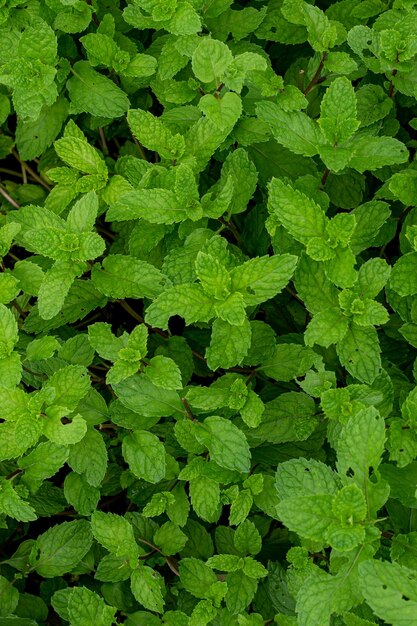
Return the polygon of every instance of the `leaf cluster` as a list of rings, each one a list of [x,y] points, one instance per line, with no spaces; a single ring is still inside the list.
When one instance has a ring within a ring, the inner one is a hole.
[[[0,12],[0,626],[114,626],[360,626],[417,624],[417,227],[417,3],[413,0],[250,0],[4,0]]]

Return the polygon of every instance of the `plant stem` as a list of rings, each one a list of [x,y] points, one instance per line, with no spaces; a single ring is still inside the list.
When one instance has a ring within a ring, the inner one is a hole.
[[[21,468],[17,469],[12,472],[7,476],[6,475],[6,480],[11,480],[18,475],[22,473],[23,473],[23,469],[19,469]]]
[[[22,316],[24,319],[27,315],[27,314],[20,306],[15,299],[14,301],[13,299],[12,305],[18,312],[20,316]]]
[[[0,186],[0,193],[12,206],[16,208],[20,208],[20,206],[8,193],[4,188]]]
[[[230,219],[228,222],[225,218],[221,217],[220,217],[218,221],[229,230],[231,231],[234,236],[238,244],[242,245],[240,234],[237,228],[234,223]]]
[[[106,140],[103,129],[100,126],[98,129],[102,150],[105,156],[109,156],[109,152]]]
[[[10,174],[8,175],[15,176],[21,178],[23,177],[23,174],[20,172],[15,171],[7,168],[0,168],[0,172],[3,173]]]
[[[324,52],[322,56],[321,60],[313,77],[310,82],[307,86],[304,91],[304,94],[306,97],[318,82],[319,81],[324,64],[327,58],[327,52]]]
[[[192,412],[189,404],[186,398],[181,398],[181,401],[185,408],[187,415],[188,418],[192,421],[197,421],[194,416]]]
[[[389,84],[388,97],[392,99],[393,99],[394,95],[394,90],[393,79],[397,73],[397,69],[393,69],[391,75],[391,79]]]
[[[21,165],[21,170],[22,174],[23,184],[27,184],[27,182],[28,182],[26,169],[24,167],[22,162]]]
[[[137,321],[146,325],[149,329],[163,337],[168,339],[169,334],[159,329],[151,327],[150,325],[145,322],[144,318],[137,313],[130,305],[123,300],[116,301],[128,312],[131,317]]]
[[[321,179],[321,187],[323,188],[325,185],[328,177],[330,173],[330,172],[329,168],[325,167],[327,168],[325,169]]]
[[[15,149],[14,150],[13,148],[12,153],[19,162],[23,167],[31,176],[31,177],[41,185],[47,190],[50,191],[51,187],[29,166],[26,162],[21,159],[19,155]]]
[[[304,303],[303,301],[298,295],[291,287],[287,285],[285,289],[291,296],[299,302],[304,305]]]
[[[167,565],[168,565],[175,575],[179,576],[179,572],[177,568],[177,564],[176,560],[171,557],[166,557],[163,553],[158,547],[144,539],[138,538],[139,542],[144,544],[151,548],[152,550],[157,552],[163,556],[165,557]]]
[[[142,146],[134,136],[134,142],[139,151],[141,156],[143,160],[148,160],[146,156],[145,152]]]

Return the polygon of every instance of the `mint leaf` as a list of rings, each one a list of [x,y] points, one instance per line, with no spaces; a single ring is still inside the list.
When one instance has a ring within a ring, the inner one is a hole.
[[[76,626],[86,626],[89,621],[94,620],[100,626],[110,626],[114,621],[116,608],[105,604],[104,600],[94,592],[84,587],[72,588],[68,601],[68,614],[72,623]]]
[[[218,319],[213,323],[213,327],[210,345],[206,351],[207,362],[211,370],[217,370],[219,367],[228,368],[241,363],[248,352],[251,336],[251,330],[249,322],[246,318],[242,325],[230,324],[229,322]]]
[[[114,298],[136,297],[152,297],[158,294],[162,291],[163,277],[160,271],[151,265],[145,262],[126,255],[109,255],[103,262],[101,268],[98,263],[93,267],[91,275],[92,281],[95,287],[103,294]]]
[[[168,127],[164,125],[163,121],[149,113],[139,109],[131,109],[127,117],[129,125],[133,133],[144,147],[148,149],[159,153],[162,158],[173,159],[181,157],[184,150],[184,138],[179,134],[173,134]]]
[[[144,431],[136,431],[123,440],[123,455],[131,470],[134,475],[147,481],[153,483],[159,482],[165,475],[165,457],[163,445],[156,436],[151,433]]]
[[[211,459],[220,465],[225,468],[242,472],[248,472],[250,465],[250,456],[249,447],[245,437],[241,431],[233,424],[229,421],[219,416],[211,416],[206,419],[200,428],[196,433],[197,438],[209,449]]]
[[[341,144],[348,140],[355,132],[359,126],[356,113],[356,99],[353,87],[350,82],[344,77],[338,77],[331,85],[326,92],[321,103],[321,113],[319,123],[327,141],[334,146],[336,144]]]
[[[132,527],[126,519],[113,513],[104,513],[100,511],[95,511],[91,518],[91,527],[94,538],[105,548],[111,553],[119,557],[128,557],[133,563],[138,554],[138,547],[135,540]]]
[[[37,518],[35,510],[30,505],[20,498],[9,482],[3,480],[0,484],[0,511],[3,515],[7,515],[19,521],[27,522],[29,521],[33,521]]]
[[[259,119],[266,122],[269,126],[273,135],[277,142],[295,154],[311,157],[318,153],[319,146],[324,142],[318,124],[301,111],[285,111],[281,109],[275,104],[271,102],[261,102],[257,104],[256,110]]]
[[[415,2],[269,0],[242,3],[229,0],[137,0],[123,4],[44,0],[28,4],[17,1],[0,6],[0,202],[0,524],[1,530],[0,623],[30,626],[46,623],[52,614],[62,623],[86,626],[123,622],[128,626],[261,626],[273,621],[284,626],[367,626],[378,623],[415,624],[415,519],[417,472],[417,300],[417,171],[413,152],[416,146],[417,7]]]
[[[192,68],[195,75],[198,79],[204,83],[210,83],[214,81],[219,85],[225,73],[233,58],[228,46],[220,41],[204,38],[194,51],[192,58]]]
[[[67,87],[73,108],[77,113],[86,112],[92,115],[110,118],[120,117],[129,109],[129,100],[126,94],[111,80],[93,69],[87,61],[78,61],[72,68],[73,76],[67,81]]]
[[[361,563],[359,567],[360,579],[365,588],[364,595],[366,600],[378,617],[388,621],[395,625],[402,623],[411,623],[416,602],[416,589],[411,570],[394,563],[372,560]]]
[[[163,578],[154,570],[147,566],[142,566],[133,572],[131,578],[131,586],[132,592],[138,602],[139,602],[147,609],[161,613],[163,610],[164,603],[163,594]]]
[[[195,558],[187,558],[182,559],[179,567],[180,579],[186,590],[195,597],[200,598],[205,598],[209,592],[212,585],[216,584],[217,578],[216,576],[209,566],[204,563],[200,560]]]
[[[273,297],[283,289],[291,277],[297,263],[297,258],[292,255],[276,255],[272,257],[263,257],[252,259],[233,269],[231,273],[231,290],[243,293],[245,304],[250,305],[259,304]]]
[[[379,374],[381,367],[380,348],[376,331],[372,328],[363,328],[353,323],[344,336],[342,341],[337,345],[337,350],[341,363],[349,372],[353,376],[361,382],[371,384]]]
[[[36,558],[33,564],[38,573],[46,578],[52,578],[56,576],[60,576],[74,568],[86,554],[90,548],[92,543],[92,536],[89,523],[85,520],[77,520],[72,522],[65,522],[54,526],[38,537],[36,544]]]
[[[327,220],[321,207],[301,192],[295,189],[290,185],[279,179],[273,178],[269,187],[269,209],[272,214],[277,217],[279,221],[293,237],[302,243],[307,244],[312,237],[324,237]]]

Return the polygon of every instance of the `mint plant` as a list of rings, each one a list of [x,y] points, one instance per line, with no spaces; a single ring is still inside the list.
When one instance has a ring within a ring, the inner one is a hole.
[[[417,622],[417,364],[417,90],[417,3],[413,0],[253,0],[249,2],[226,0],[9,0],[0,9],[0,626],[159,626],[416,626]]]

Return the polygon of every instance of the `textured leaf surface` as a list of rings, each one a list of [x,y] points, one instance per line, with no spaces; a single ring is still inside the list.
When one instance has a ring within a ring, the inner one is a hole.
[[[74,75],[68,80],[67,87],[73,107],[79,112],[86,112],[93,115],[112,118],[121,116],[126,112],[129,107],[129,100],[125,93],[119,88],[108,78],[92,69],[90,65],[84,61],[80,61],[74,65],[73,70]]]

